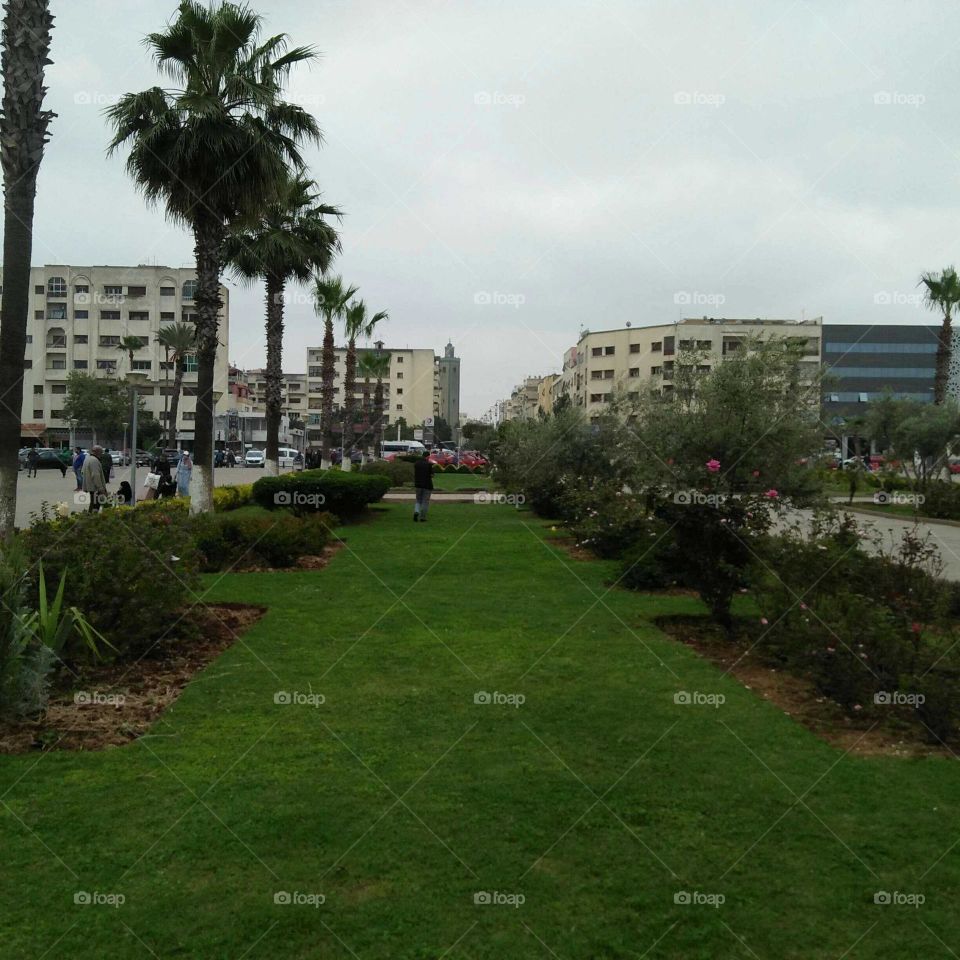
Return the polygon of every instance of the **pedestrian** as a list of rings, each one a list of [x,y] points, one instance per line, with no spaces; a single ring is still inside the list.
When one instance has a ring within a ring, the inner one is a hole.
[[[86,455],[82,448],[78,446],[75,450],[75,455],[72,464],[76,479],[76,486],[75,491],[78,492],[82,490],[82,468]]]
[[[414,485],[416,489],[416,500],[413,518],[414,522],[426,522],[433,485],[432,479],[433,473],[433,464],[428,460],[429,454],[425,449],[421,458],[414,463]]]
[[[82,467],[82,490],[89,495],[90,499],[89,511],[98,512],[107,497],[107,491],[101,458],[103,451],[102,447],[96,445],[91,449],[91,454],[85,458]]]
[[[177,482],[177,491],[179,496],[185,497],[189,495],[189,491],[190,479],[193,465],[188,451],[184,451],[181,458],[176,472]]]
[[[37,476],[37,472],[39,460],[39,456],[35,447],[31,447],[27,455],[27,476]]]
[[[105,484],[111,480],[113,463],[109,448],[105,450],[103,448],[95,447],[94,450],[100,450],[97,456],[100,461]]]
[[[129,482],[125,480],[120,483],[117,491],[118,505],[122,505],[131,506],[133,497],[132,489]]]

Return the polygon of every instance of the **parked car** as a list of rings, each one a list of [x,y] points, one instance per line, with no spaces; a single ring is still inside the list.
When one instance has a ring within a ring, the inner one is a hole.
[[[69,450],[61,450],[50,448],[35,448],[38,456],[37,464],[36,465],[38,470],[45,469],[57,469],[64,471],[72,468],[72,460]]]
[[[265,461],[265,455],[263,450],[251,449],[246,452],[244,459],[245,465],[249,467],[258,467],[263,468]]]
[[[110,455],[115,466],[125,466],[130,464],[130,457],[127,453],[116,450],[112,450]]]

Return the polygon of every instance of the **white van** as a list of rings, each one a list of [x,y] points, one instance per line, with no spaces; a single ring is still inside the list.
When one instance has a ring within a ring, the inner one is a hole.
[[[278,467],[293,467],[298,452],[295,448],[279,447],[278,450]]]
[[[381,443],[381,458],[385,458],[390,455],[411,453],[422,454],[426,449],[422,442],[415,440],[401,440],[399,441],[385,441]]]

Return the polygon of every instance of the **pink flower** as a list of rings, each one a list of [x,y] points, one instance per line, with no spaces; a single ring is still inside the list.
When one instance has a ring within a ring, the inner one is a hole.
[[[922,629],[921,623],[917,622],[913,622],[911,625],[911,631],[916,634],[920,633]]]
[[[862,706],[859,704],[855,704],[853,708],[856,712],[862,710]]]
[[[800,609],[805,610],[807,609],[807,605],[804,603],[802,602],[800,604],[799,603]]]
[[[706,462],[706,466],[708,470],[712,473],[717,473],[721,469],[721,465],[719,461],[714,458]]]
[[[776,489],[771,488],[765,492],[765,496],[770,499],[776,499],[779,495]]]
[[[756,478],[760,476],[760,471],[755,469],[752,473],[753,477],[754,477]]]
[[[760,620],[761,625],[768,625],[768,619],[764,617],[763,616]]]

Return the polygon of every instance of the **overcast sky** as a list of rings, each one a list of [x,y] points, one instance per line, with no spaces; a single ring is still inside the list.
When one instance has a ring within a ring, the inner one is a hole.
[[[289,32],[297,44],[315,44],[324,59],[294,76],[290,94],[318,116],[327,143],[308,157],[325,198],[346,210],[339,270],[360,289],[371,310],[388,310],[387,345],[442,349],[449,337],[462,359],[462,410],[478,416],[525,375],[554,371],[581,329],[670,322],[683,316],[822,317],[829,322],[930,323],[917,298],[917,274],[957,260],[959,126],[957,118],[960,7],[950,2],[601,2],[319,2],[255,0],[270,33]],[[192,239],[144,205],[125,175],[122,158],[105,158],[108,133],[101,109],[120,94],[154,85],[157,75],[140,42],[146,32],[161,28],[176,8],[172,0],[57,0],[49,101],[58,114],[38,186],[34,263],[190,264]],[[263,364],[262,292],[233,289],[230,360],[246,367]],[[284,370],[303,371],[306,346],[320,343],[319,326],[305,297],[288,307]]]

